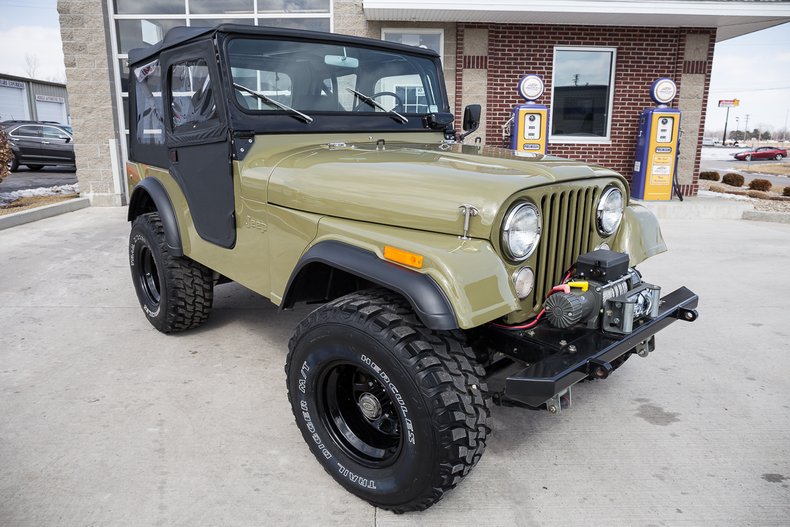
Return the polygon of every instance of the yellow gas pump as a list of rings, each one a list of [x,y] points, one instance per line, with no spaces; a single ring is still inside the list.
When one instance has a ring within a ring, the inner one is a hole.
[[[640,118],[640,125],[635,154],[634,169],[632,173],[631,192],[632,197],[648,201],[671,200],[677,162],[681,111],[666,106],[674,99],[677,92],[676,84],[669,78],[659,78],[651,85],[651,98],[658,104],[658,108],[649,108],[642,111]]]
[[[511,148],[518,152],[527,152],[535,154],[545,154],[547,149],[548,127],[548,107],[534,102],[544,93],[544,81],[539,75],[530,74],[523,77],[518,86],[519,94],[525,99],[526,103],[516,105],[513,110],[513,125],[511,133]]]

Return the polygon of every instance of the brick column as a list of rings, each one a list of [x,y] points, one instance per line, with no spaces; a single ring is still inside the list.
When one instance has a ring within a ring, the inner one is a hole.
[[[105,21],[107,17],[106,4],[103,0],[58,0],[58,6],[71,114],[77,170],[77,178],[82,196],[88,197],[95,206],[122,206],[121,186],[113,171],[111,155],[118,159],[117,146],[111,150],[111,144],[118,145],[119,138],[112,83],[112,74],[108,63],[109,45]]]
[[[682,111],[681,128],[680,154],[677,175],[677,181],[684,195],[695,195],[698,190],[698,178],[699,160],[704,129],[704,114],[711,68],[713,44],[712,34],[706,33],[686,33],[683,48],[683,58],[678,107]]]
[[[480,104],[482,108],[480,126],[477,131],[469,136],[465,141],[470,144],[478,137],[486,144],[486,126],[488,82],[488,62],[489,30],[485,28],[467,27],[463,31],[462,49],[458,51],[461,56],[461,89],[455,88],[460,94],[461,103],[458,109],[458,130],[462,121],[464,108],[470,104]]]

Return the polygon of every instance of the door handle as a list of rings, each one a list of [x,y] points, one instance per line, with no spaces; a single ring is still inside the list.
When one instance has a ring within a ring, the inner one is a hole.
[[[50,142],[48,141],[42,141],[42,144],[50,144]]]

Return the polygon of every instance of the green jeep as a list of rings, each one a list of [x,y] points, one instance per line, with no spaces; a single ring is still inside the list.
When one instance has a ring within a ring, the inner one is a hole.
[[[698,296],[683,287],[661,298],[659,287],[643,281],[635,265],[666,249],[655,217],[644,207],[628,202],[628,182],[612,170],[549,156],[520,156],[508,150],[461,142],[479,124],[480,106],[466,107],[461,134],[454,129],[439,55],[426,49],[343,35],[225,24],[214,28],[174,28],[158,45],[129,52],[130,161],[127,166],[131,195],[127,218],[132,222],[129,251],[132,280],[145,315],[160,332],[169,333],[197,327],[208,319],[215,286],[232,280],[266,297],[285,310],[301,302],[322,304],[294,330],[285,365],[288,394],[298,427],[321,466],[345,488],[374,505],[398,512],[426,509],[462,480],[483,454],[490,429],[490,403],[560,412],[570,404],[571,386],[585,379],[603,379],[633,354],[645,356],[654,348],[654,334],[675,320],[694,321]]]

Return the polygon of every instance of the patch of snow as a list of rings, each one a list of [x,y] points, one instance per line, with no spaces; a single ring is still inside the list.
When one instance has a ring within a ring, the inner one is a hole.
[[[29,197],[75,194],[79,192],[78,184],[71,184],[69,185],[65,185],[18,190],[4,193],[0,193],[0,205],[7,204],[22,198]]]
[[[706,198],[712,198],[727,199],[739,201],[744,201],[751,202],[756,200],[748,196],[738,195],[726,193],[715,192],[707,190],[698,190],[698,196]]]

